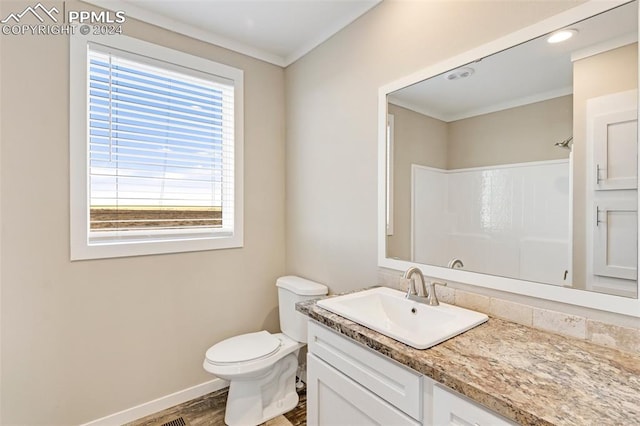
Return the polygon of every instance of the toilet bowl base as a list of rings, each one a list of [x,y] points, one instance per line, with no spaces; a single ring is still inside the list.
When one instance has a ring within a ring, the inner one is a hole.
[[[241,425],[258,425],[268,420],[293,409],[297,404],[299,399],[295,386],[296,373],[298,364],[296,355],[292,353],[279,360],[265,375],[254,379],[244,380],[232,380],[230,384],[225,413],[225,423],[230,426]]]

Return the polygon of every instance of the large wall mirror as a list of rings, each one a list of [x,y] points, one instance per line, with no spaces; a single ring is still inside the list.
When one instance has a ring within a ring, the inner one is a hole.
[[[634,2],[589,2],[537,25],[381,88],[380,125],[380,265],[399,269],[410,264],[420,264],[428,275],[640,316],[637,275],[638,259],[638,4]]]

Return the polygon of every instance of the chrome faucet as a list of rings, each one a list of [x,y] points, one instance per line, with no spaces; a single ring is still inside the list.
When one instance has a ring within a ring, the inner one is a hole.
[[[424,275],[418,267],[411,267],[404,273],[403,278],[409,280],[406,298],[418,302],[433,306],[438,306],[439,302],[436,295],[435,286],[438,285],[446,286],[446,283],[434,282],[429,282],[428,289],[426,292]],[[417,275],[420,280],[420,285],[416,290],[414,275]]]
[[[437,296],[435,288],[436,285],[446,286],[448,284],[445,282],[438,282],[432,281],[429,283],[428,290],[429,288],[428,293],[427,304],[433,306],[437,306],[440,304],[438,299]]]
[[[447,267],[453,269],[457,267],[462,268],[464,267],[464,266],[463,262],[459,259],[458,258],[454,258],[450,260]]]

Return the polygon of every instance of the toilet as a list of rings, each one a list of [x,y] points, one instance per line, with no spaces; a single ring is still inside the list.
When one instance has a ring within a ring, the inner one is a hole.
[[[281,333],[272,334],[266,331],[253,332],[229,338],[216,344],[207,350],[203,365],[205,370],[220,378],[230,382],[225,414],[225,423],[230,426],[241,425],[257,425],[293,409],[299,403],[295,384],[298,361],[298,351],[307,341],[307,317],[295,311],[296,302],[317,298],[328,293],[327,286],[295,276],[285,276],[277,279]]]

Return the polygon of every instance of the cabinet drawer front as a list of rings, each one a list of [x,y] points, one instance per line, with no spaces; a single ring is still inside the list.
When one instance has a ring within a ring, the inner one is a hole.
[[[421,380],[421,375],[377,354],[366,348],[316,323],[309,321],[308,344],[309,351],[361,385],[416,419],[421,419],[422,414],[421,397],[422,393]]]
[[[513,426],[515,424],[497,414],[470,401],[458,394],[435,385],[433,389],[433,421],[435,425],[478,426]]]
[[[389,425],[400,426],[417,426],[421,424],[344,375],[312,354],[307,354],[308,364],[307,419],[307,426],[325,425],[329,426],[336,425],[385,426]]]

